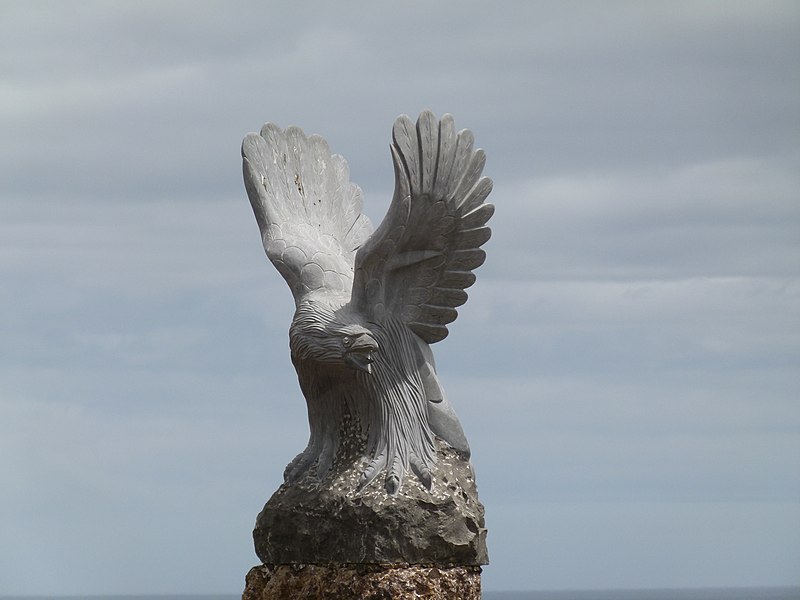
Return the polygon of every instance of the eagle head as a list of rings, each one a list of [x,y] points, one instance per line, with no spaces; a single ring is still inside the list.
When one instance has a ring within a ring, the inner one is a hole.
[[[378,343],[370,330],[357,317],[341,309],[334,309],[324,303],[316,302],[310,302],[299,305],[290,329],[290,347],[293,361],[310,361],[333,367],[344,367],[361,371],[370,374],[378,347]]]
[[[342,346],[344,347],[344,360],[346,364],[369,374],[371,373],[371,366],[374,361],[374,354],[378,348],[378,344],[367,328],[356,326],[346,327],[347,330],[341,337]]]

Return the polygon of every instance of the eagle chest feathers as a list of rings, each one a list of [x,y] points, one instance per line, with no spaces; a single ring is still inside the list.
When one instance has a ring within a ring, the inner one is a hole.
[[[456,132],[448,114],[439,121],[428,111],[421,114],[416,125],[403,115],[395,122],[391,149],[395,170],[395,193],[387,215],[376,231],[362,212],[361,189],[348,181],[347,163],[318,136],[307,137],[296,127],[284,131],[268,123],[259,134],[248,134],[242,148],[245,182],[267,255],[290,286],[297,308],[289,332],[291,355],[308,408],[310,436],[307,447],[287,467],[284,476],[288,483],[310,475],[322,481],[344,461],[360,461],[359,490],[383,474],[383,486],[389,494],[397,494],[409,470],[423,486],[431,488],[437,436],[468,457],[469,448],[461,426],[437,378],[430,345],[444,338],[475,277],[472,272],[486,257],[480,246],[491,237],[486,223],[495,209],[484,201],[491,189],[491,181],[482,175],[484,152],[474,149],[470,131]],[[358,457],[345,456],[344,448],[357,447]]]

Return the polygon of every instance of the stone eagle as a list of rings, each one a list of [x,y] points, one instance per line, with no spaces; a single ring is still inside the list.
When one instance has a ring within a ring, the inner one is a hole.
[[[350,182],[346,159],[331,152],[325,139],[292,126],[284,130],[271,123],[245,137],[242,147],[244,181],[268,257],[288,283],[297,306],[289,332],[291,356],[307,404],[310,435],[307,447],[287,467],[283,476],[288,484],[309,473],[322,481],[335,465],[344,460],[346,447],[360,464],[359,490],[383,473],[385,491],[396,495],[409,468],[428,490],[432,484],[431,470],[437,459],[435,435],[469,458],[469,446],[458,419],[438,380],[430,345],[445,338],[476,276],[471,272],[486,260],[481,247],[492,235],[486,224],[495,208],[484,201],[492,189],[491,179],[481,176],[485,161],[484,151],[473,149],[473,134],[468,130],[456,131],[450,114],[439,119],[426,110],[415,123],[402,114],[394,123],[391,148],[395,174],[395,191],[387,214],[376,231],[363,213],[361,188]]]

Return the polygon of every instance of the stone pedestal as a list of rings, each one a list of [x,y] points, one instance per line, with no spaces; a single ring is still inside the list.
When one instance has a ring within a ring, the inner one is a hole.
[[[252,568],[246,578],[246,587],[241,600],[469,600],[481,600],[480,566],[442,567],[411,565],[403,566],[395,565],[347,564],[323,566],[323,565],[261,565]]]
[[[355,599],[418,600],[480,600],[480,566],[488,563],[484,509],[478,498],[473,470],[468,459],[437,438],[437,462],[431,473],[432,484],[429,490],[413,477],[407,477],[396,495],[387,494],[381,477],[363,489],[358,489],[358,481],[364,465],[352,456],[338,462],[321,482],[312,470],[301,479],[278,489],[258,516],[253,534],[257,553],[263,564],[248,572],[243,600],[351,600]]]
[[[447,444],[437,439],[437,463],[432,471],[432,485],[429,491],[413,477],[407,477],[397,495],[388,495],[379,479],[359,492],[358,481],[363,465],[345,461],[341,468],[335,468],[327,480],[319,481],[312,472],[301,480],[282,486],[268,502],[258,517],[253,535],[257,554],[264,564],[282,565],[293,564],[374,564],[464,566],[488,565],[484,508],[479,500],[473,471],[468,459],[463,458]]]

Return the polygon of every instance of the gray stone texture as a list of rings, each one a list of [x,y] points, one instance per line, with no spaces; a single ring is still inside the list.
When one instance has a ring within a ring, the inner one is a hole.
[[[332,565],[328,566],[310,565],[261,565],[251,569],[246,578],[246,586],[241,600],[421,600],[481,600],[480,567],[390,566],[368,565]]]
[[[267,503],[257,519],[254,535],[256,553],[265,564],[398,563],[477,566],[488,563],[484,509],[478,499],[474,475],[470,463],[441,440],[437,440],[437,458],[430,490],[416,480],[407,481],[397,494],[389,494],[377,479],[359,492],[357,486],[363,465],[357,461],[336,469],[323,481],[317,480],[313,471],[289,485],[282,485]]]

